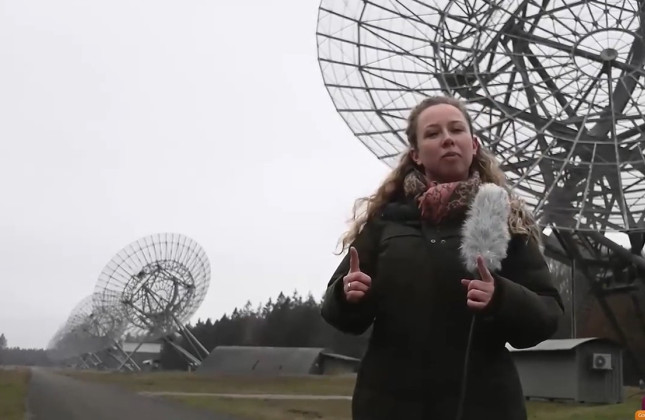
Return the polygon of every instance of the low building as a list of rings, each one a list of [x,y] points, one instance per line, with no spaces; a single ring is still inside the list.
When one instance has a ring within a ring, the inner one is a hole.
[[[322,348],[284,347],[238,346],[217,346],[198,368],[198,372],[208,374],[241,375],[307,375],[346,374],[355,372],[360,361],[359,359],[327,352]]]
[[[534,398],[554,400],[569,400],[582,403],[621,403],[624,399],[622,351],[619,345],[607,339],[591,337],[587,338],[547,340],[533,347],[525,349],[516,349],[507,345],[518,371],[524,393],[527,398]]]
[[[360,359],[343,355],[321,351],[319,358],[319,374],[328,375],[341,375],[345,374],[356,373],[360,363]]]
[[[159,364],[162,347],[162,343],[131,343],[127,342],[122,345],[124,351],[130,355],[130,359],[134,361],[142,370],[153,370],[158,368]]]

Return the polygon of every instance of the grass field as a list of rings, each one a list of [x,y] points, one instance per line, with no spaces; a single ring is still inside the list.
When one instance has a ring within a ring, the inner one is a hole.
[[[285,394],[308,395],[351,395],[355,378],[351,376],[339,377],[274,377],[268,378],[246,377],[209,377],[185,373],[158,373],[136,374],[104,373],[74,371],[64,373],[69,376],[88,380],[118,384],[134,391],[164,391],[233,394]],[[241,419],[256,420],[308,420],[312,419],[327,420],[351,420],[350,411],[350,400],[293,400],[245,399],[214,397],[173,396],[169,397],[189,405],[204,408],[237,416]],[[639,407],[643,392],[637,389],[627,388],[625,402],[619,404],[594,406],[565,403],[528,401],[529,420],[631,420]]]
[[[30,371],[27,369],[19,368],[17,369],[0,369],[0,419],[5,420],[23,420],[25,416],[26,400]]]
[[[81,371],[61,371],[67,376],[122,385],[132,390],[149,392],[158,391],[167,391],[213,393],[234,393],[255,394],[268,393],[272,394],[325,395],[351,395],[356,376],[332,377],[319,376],[297,377],[255,377],[225,376],[215,377],[179,372],[137,373],[112,373]]]

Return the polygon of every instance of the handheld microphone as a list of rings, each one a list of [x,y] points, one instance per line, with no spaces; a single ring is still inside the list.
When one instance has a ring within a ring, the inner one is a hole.
[[[478,273],[477,258],[480,254],[486,263],[487,268],[492,271],[500,270],[502,261],[506,256],[510,233],[508,227],[508,220],[510,213],[510,203],[507,191],[497,185],[488,183],[481,186],[473,201],[462,229],[462,235],[461,256],[467,270],[473,274]]]
[[[504,188],[491,183],[486,183],[481,186],[468,211],[466,219],[462,228],[462,243],[460,249],[461,258],[467,270],[478,278],[477,257],[481,255],[485,262],[487,268],[491,271],[501,270],[502,261],[506,257],[510,234],[508,226],[508,220],[511,208],[508,193]],[[467,381],[468,365],[476,317],[473,315],[471,321],[467,342],[460,393],[456,419],[460,420],[463,414]]]

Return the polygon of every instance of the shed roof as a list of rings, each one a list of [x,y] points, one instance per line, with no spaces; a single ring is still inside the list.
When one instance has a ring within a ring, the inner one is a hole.
[[[321,352],[320,354],[325,357],[335,359],[347,361],[352,362],[360,362],[360,359],[354,357],[333,353],[325,352]]]
[[[611,341],[603,338],[595,337],[584,337],[586,338],[564,339],[558,339],[546,340],[533,347],[518,349],[511,346],[507,342],[506,347],[510,352],[536,351],[556,351],[571,350],[585,343],[596,341],[611,342]]]
[[[242,346],[217,346],[201,364],[199,371],[206,373],[235,374],[282,374],[303,375],[310,374],[318,362],[320,355],[324,348],[282,347]]]

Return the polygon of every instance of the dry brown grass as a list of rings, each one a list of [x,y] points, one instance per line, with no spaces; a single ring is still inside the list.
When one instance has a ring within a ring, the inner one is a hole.
[[[325,420],[351,420],[351,412],[350,401],[313,401],[291,400],[263,400],[235,399],[215,397],[171,397],[189,405],[207,409],[217,412],[231,414],[245,420],[308,420],[312,419]],[[570,403],[543,402],[527,401],[528,419],[533,420],[628,420],[634,419],[634,413],[640,406],[641,395],[628,398],[624,403],[608,405],[582,405]]]
[[[528,404],[529,420],[630,420],[634,419],[635,412],[640,409],[643,392],[636,388],[626,387],[625,394],[626,397],[624,402],[619,404],[595,405],[568,403],[546,402],[530,401]]]
[[[0,419],[5,420],[21,420],[25,419],[26,401],[30,376],[30,370],[26,368],[17,368],[13,369],[0,369]]]
[[[256,394],[268,393],[272,394],[325,395],[351,395],[355,381],[355,375],[343,376],[285,376],[281,377],[209,376],[194,373],[178,372],[134,373],[110,373],[83,371],[60,371],[65,375],[81,379],[117,384],[132,390],[152,392],[157,391],[196,392],[205,393],[233,393]]]

